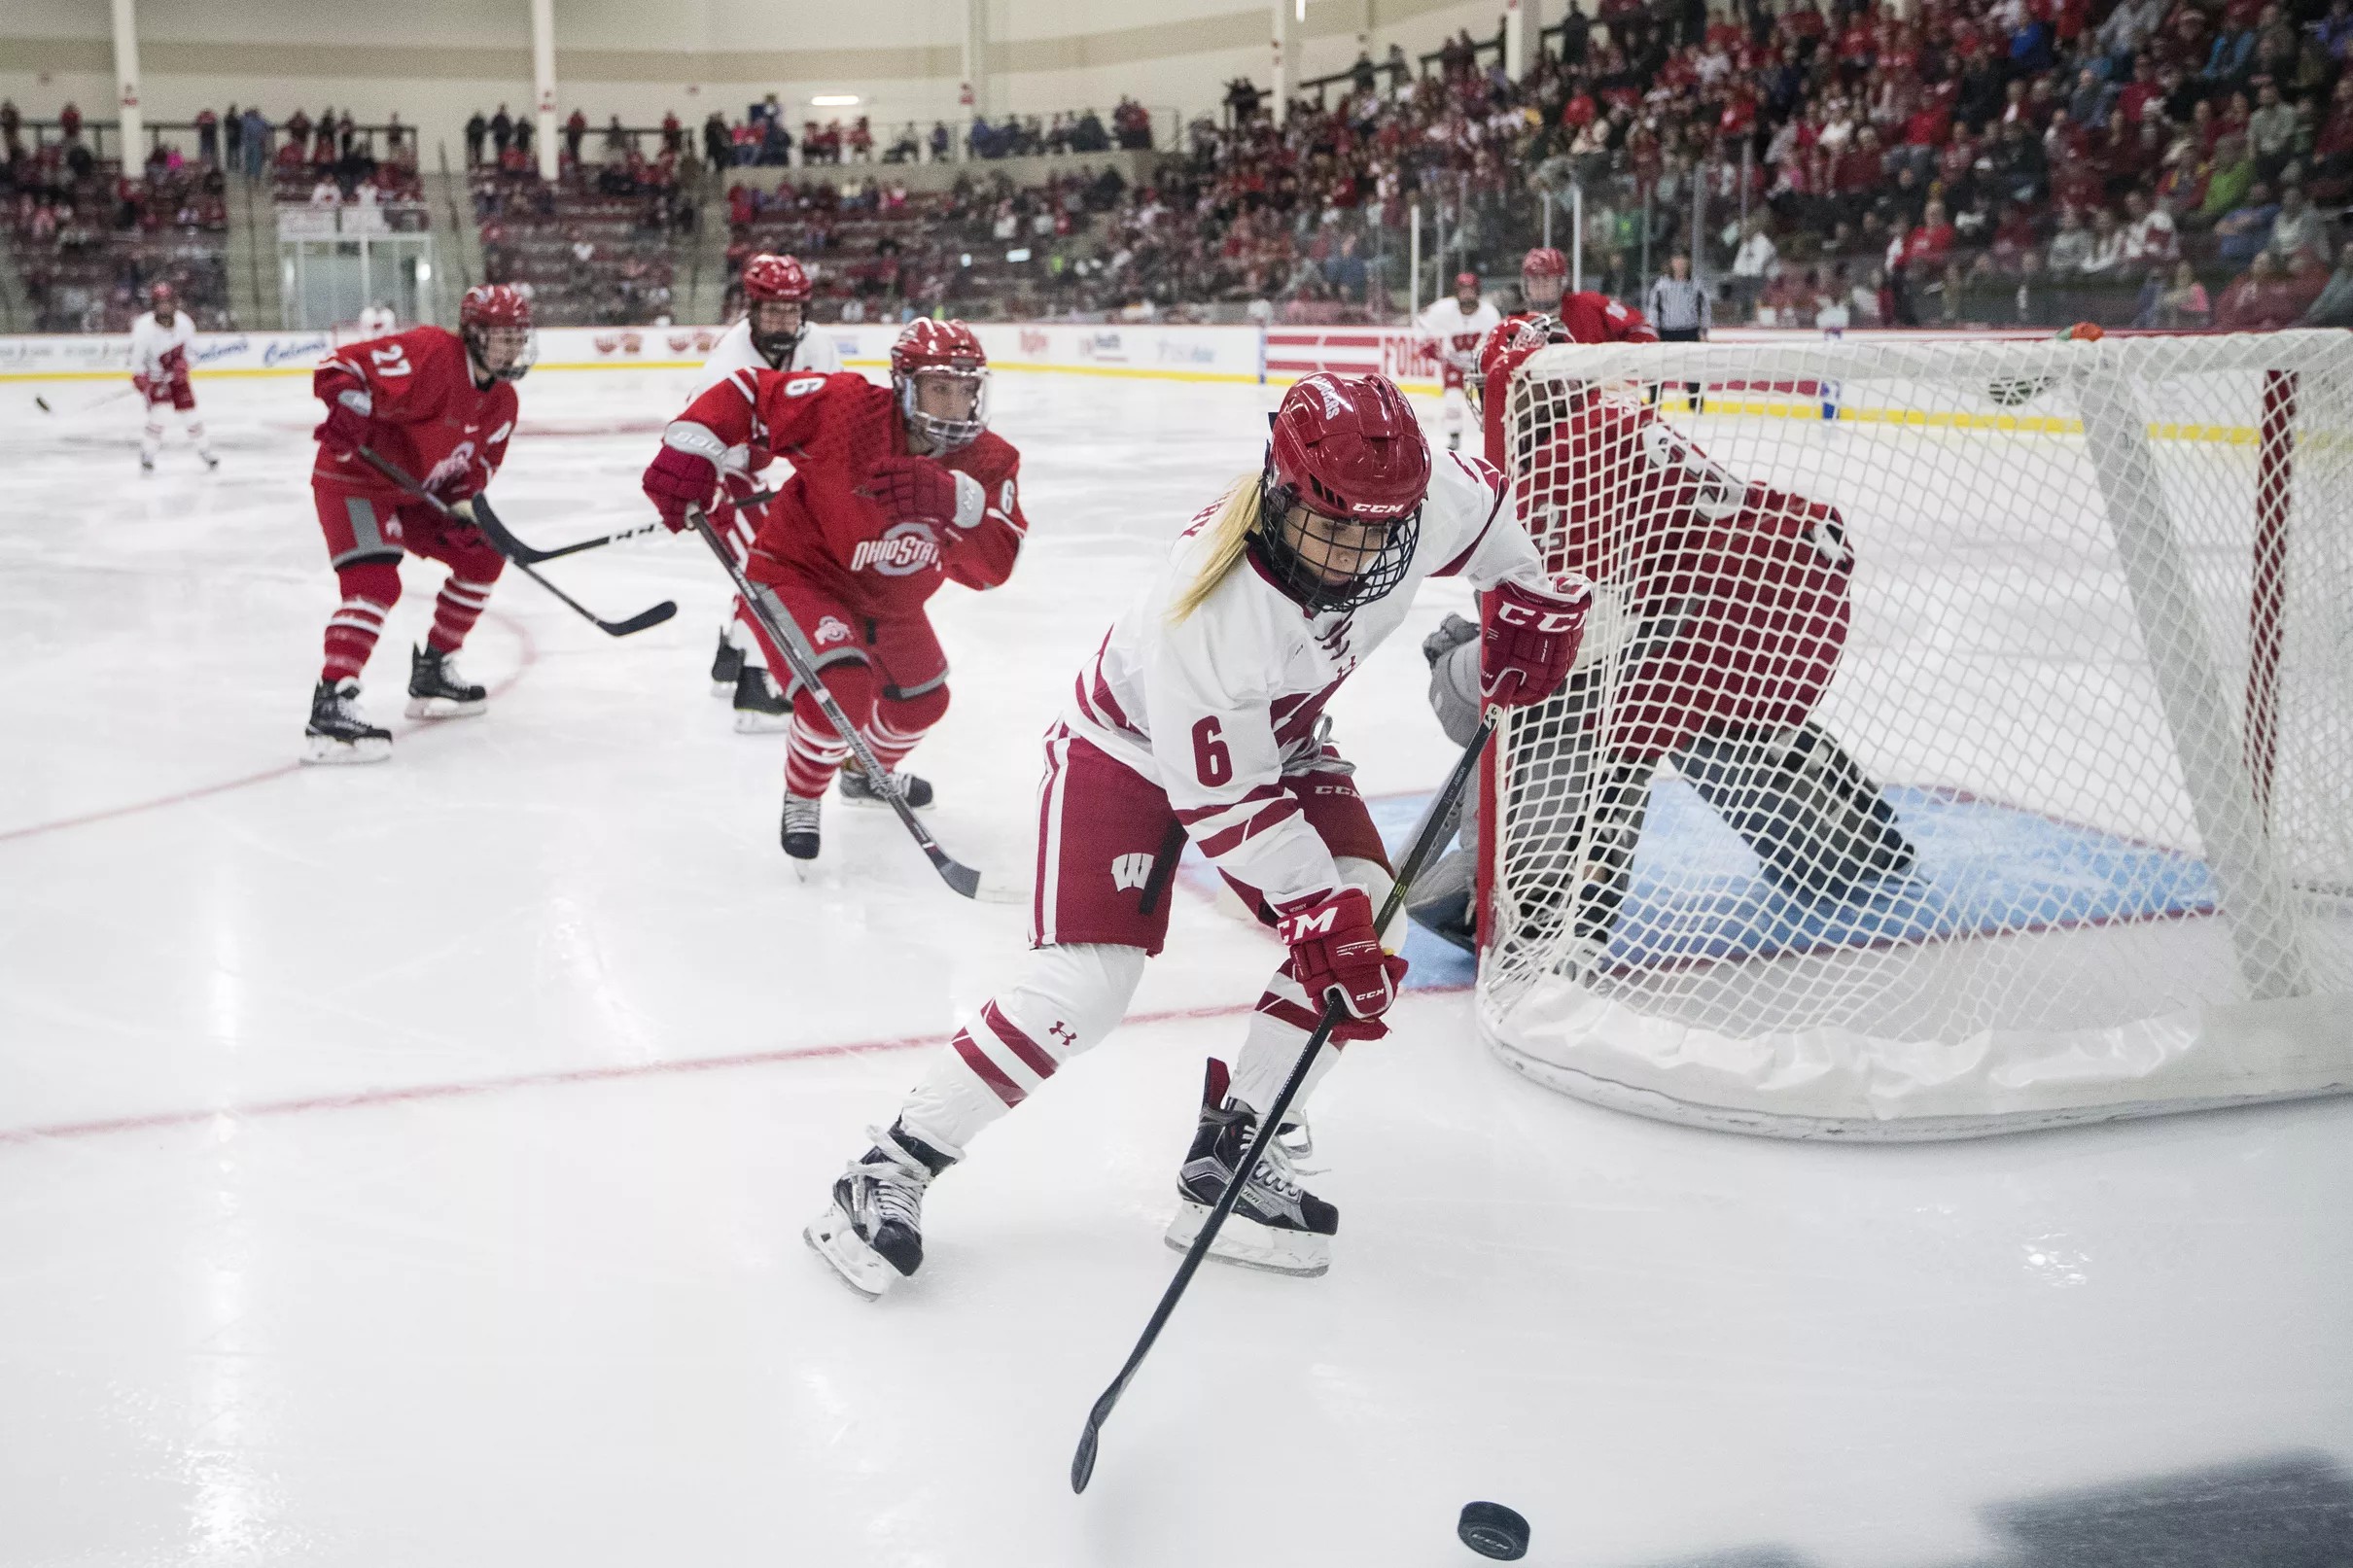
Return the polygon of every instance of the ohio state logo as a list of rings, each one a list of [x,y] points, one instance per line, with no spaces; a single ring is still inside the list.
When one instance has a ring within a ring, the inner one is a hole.
[[[851,641],[852,635],[850,628],[836,616],[828,614],[821,618],[816,628],[813,640],[816,645],[822,646],[831,643]]]
[[[931,568],[938,561],[939,549],[935,535],[928,522],[909,518],[893,525],[878,539],[859,541],[854,550],[851,571],[870,569],[886,576],[905,576]]]

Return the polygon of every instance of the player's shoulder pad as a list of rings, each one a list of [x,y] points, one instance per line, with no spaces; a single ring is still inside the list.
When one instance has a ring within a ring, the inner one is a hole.
[[[996,432],[985,430],[955,456],[964,460],[954,465],[977,475],[1009,473],[1019,467],[1019,451],[1013,444]]]

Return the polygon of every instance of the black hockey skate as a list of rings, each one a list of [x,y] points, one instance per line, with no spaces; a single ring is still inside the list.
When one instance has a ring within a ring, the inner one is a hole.
[[[742,651],[729,642],[727,634],[721,631],[711,670],[711,695],[716,698],[728,698],[736,692],[740,673],[745,663]]]
[[[1331,1239],[1337,1230],[1337,1208],[1308,1192],[1299,1184],[1295,1162],[1312,1152],[1300,1127],[1290,1123],[1271,1141],[1210,1250],[1212,1258],[1269,1272],[1301,1276],[1319,1276],[1329,1269]],[[1178,1178],[1179,1207],[1163,1237],[1169,1246],[1181,1252],[1191,1247],[1257,1131],[1258,1119],[1250,1109],[1226,1098],[1227,1068],[1214,1059],[1210,1063],[1203,1108],[1196,1134]]]
[[[775,733],[790,729],[792,707],[765,670],[745,661],[738,670],[732,700],[735,731],[745,734]]]
[[[853,759],[843,765],[839,775],[840,793],[847,804],[889,810],[888,799],[872,784],[862,767]],[[913,809],[925,809],[931,806],[935,794],[931,784],[920,777],[901,771],[891,776],[906,804]]]
[[[779,837],[786,854],[795,860],[810,861],[818,857],[821,848],[821,829],[822,800],[786,793]]]
[[[834,1183],[830,1207],[804,1229],[804,1239],[854,1290],[870,1300],[880,1298],[897,1277],[912,1276],[922,1264],[921,1202],[930,1182],[952,1165],[954,1158],[910,1135],[896,1122],[887,1132],[870,1132],[876,1142]]]
[[[361,683],[353,677],[332,683],[322,680],[314,689],[310,715],[305,731],[304,762],[320,764],[363,763],[384,760],[391,754],[392,737],[388,731],[369,724],[356,708]]]
[[[461,680],[451,661],[456,655],[425,646],[413,646],[405,715],[412,719],[432,719],[477,714],[486,708],[487,693],[485,687]]]

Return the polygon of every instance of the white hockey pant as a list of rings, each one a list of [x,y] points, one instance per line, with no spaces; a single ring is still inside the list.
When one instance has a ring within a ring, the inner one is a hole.
[[[1106,1037],[1123,1018],[1142,976],[1147,955],[1138,947],[1068,943],[1035,949],[1020,981],[991,998],[934,1058],[930,1069],[901,1105],[898,1120],[908,1132],[954,1158],[962,1158],[971,1139],[1036,1092],[1069,1061]],[[1231,1098],[1257,1109],[1271,1105],[1290,1074],[1320,1009],[1281,966],[1269,980],[1250,1017],[1231,1077]],[[1377,908],[1391,885],[1387,873],[1375,862],[1341,856],[1336,863],[1347,885],[1363,889]],[[1298,1110],[1338,1059],[1338,1047],[1321,1050],[1292,1108]],[[1387,933],[1392,952],[1403,936],[1402,921]]]

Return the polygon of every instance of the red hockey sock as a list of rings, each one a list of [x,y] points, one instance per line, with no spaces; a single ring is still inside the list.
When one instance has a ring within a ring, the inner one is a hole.
[[[385,616],[400,598],[401,586],[397,565],[386,560],[355,564],[337,571],[343,600],[326,627],[322,679],[331,683],[359,676],[380,636]]]
[[[895,771],[945,714],[949,693],[943,685],[913,699],[885,699],[877,703],[873,718],[861,733],[878,760],[888,770]]]
[[[452,572],[437,598],[435,618],[427,640],[427,646],[434,651],[447,653],[459,649],[486,607],[493,582],[466,580]]]
[[[788,748],[786,781],[788,792],[807,799],[822,795],[851,749],[825,714],[812,692],[803,689],[795,693]],[[864,731],[871,731],[876,683],[870,666],[856,660],[832,665],[822,674],[825,686],[851,722]]]

